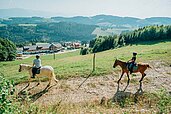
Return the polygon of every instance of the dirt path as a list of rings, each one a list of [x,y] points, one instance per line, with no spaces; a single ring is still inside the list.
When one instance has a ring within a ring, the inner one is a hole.
[[[73,78],[66,80],[60,80],[58,84],[50,86],[50,88],[45,90],[44,89],[48,83],[46,82],[42,82],[39,86],[35,87],[33,87],[37,84],[36,82],[32,82],[29,88],[28,88],[24,90],[26,91],[27,90],[29,95],[30,95],[33,102],[37,104],[47,105],[51,104],[55,104],[59,102],[70,103],[76,103],[89,102],[97,100],[100,101],[104,96],[108,98],[112,98],[115,94],[117,92],[118,86],[117,81],[119,78],[120,74],[117,74],[113,75],[108,75],[96,77],[91,77],[78,89],[79,85],[86,79],[84,78]],[[171,67],[165,63],[158,61],[152,61],[150,64],[154,65],[156,70],[152,69],[148,69],[146,73],[148,75],[144,78],[142,87],[143,91],[149,92],[153,92],[158,90],[164,87],[167,91],[171,92]],[[140,76],[138,73],[137,76],[131,76],[131,80],[126,92],[136,93],[139,87],[139,82]],[[122,90],[126,87],[127,81],[127,79],[126,74],[121,81],[121,83],[119,89]],[[24,87],[27,85],[25,84],[21,84],[17,85],[17,87],[18,92],[19,91]],[[28,89],[30,88],[33,88],[29,90]]]

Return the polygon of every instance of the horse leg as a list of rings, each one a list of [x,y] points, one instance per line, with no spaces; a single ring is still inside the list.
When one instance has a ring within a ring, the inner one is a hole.
[[[130,78],[129,79],[129,74],[127,72],[127,76],[128,78],[127,84],[124,90],[124,92],[127,88],[129,84]]]
[[[31,81],[31,76],[28,80],[28,85],[26,86],[29,86]]]
[[[117,83],[119,84],[120,80],[121,80],[124,73],[123,71],[120,77],[120,78]]]
[[[28,80],[28,86],[29,86],[32,79],[31,80],[32,75],[32,71],[30,69],[29,74],[30,76]]]
[[[142,73],[142,76],[140,80],[139,79],[140,84],[141,82],[146,75],[145,73]]]
[[[40,85],[40,79],[37,75],[38,81],[38,82],[36,86]]]
[[[128,80],[127,82],[129,85],[130,77],[129,79],[129,74],[127,73]]]

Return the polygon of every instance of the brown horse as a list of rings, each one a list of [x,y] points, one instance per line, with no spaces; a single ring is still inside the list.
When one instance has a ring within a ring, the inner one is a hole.
[[[129,71],[127,67],[127,63],[116,59],[113,65],[113,69],[114,68],[119,65],[122,69],[122,72],[119,80],[118,81],[118,85],[121,79],[125,72],[127,74],[128,80],[128,84],[130,80],[129,75]],[[138,68],[132,72],[135,73],[140,72],[142,75],[141,79],[139,80],[140,84],[141,82],[146,75],[145,73],[144,73],[147,68],[151,68],[148,63],[142,63],[140,64],[141,63],[137,64],[138,66]]]

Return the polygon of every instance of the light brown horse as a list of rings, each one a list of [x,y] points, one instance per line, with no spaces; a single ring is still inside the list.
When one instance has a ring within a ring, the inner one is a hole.
[[[49,80],[49,82],[48,86],[50,86],[52,78],[53,79],[54,79],[57,84],[58,81],[55,76],[54,71],[54,69],[50,66],[44,66],[40,68],[40,74],[36,74],[36,78],[37,77],[39,81],[38,86],[40,84],[40,80],[39,77],[43,76],[47,76]],[[24,64],[20,64],[19,68],[19,72],[24,71],[24,70],[29,72],[29,73],[30,78],[29,76],[28,87],[30,84],[32,73],[32,66],[30,65]]]
[[[120,72],[122,72],[120,77],[118,81],[118,85],[121,79],[125,72],[127,74],[128,80],[128,84],[130,80],[129,75],[129,71],[127,67],[127,63],[116,59],[113,65],[113,69],[114,68],[119,65],[122,69],[122,71]],[[138,73],[139,71],[142,75],[141,79],[139,80],[140,84],[141,82],[146,75],[145,73],[144,73],[147,68],[151,68],[148,63],[142,63],[140,64],[141,63],[137,64],[138,66],[138,68],[132,72],[134,73]]]

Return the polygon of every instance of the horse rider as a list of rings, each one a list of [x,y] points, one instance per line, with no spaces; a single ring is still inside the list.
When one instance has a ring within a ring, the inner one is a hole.
[[[132,59],[128,61],[128,62],[130,73],[131,75],[133,72],[133,67],[134,67],[136,63],[135,64],[136,58],[137,53],[135,52],[133,52],[133,56]]]
[[[32,74],[32,77],[30,78],[35,78],[36,73],[37,75],[38,70],[40,70],[41,66],[41,62],[40,55],[36,55],[36,59],[33,60]]]

